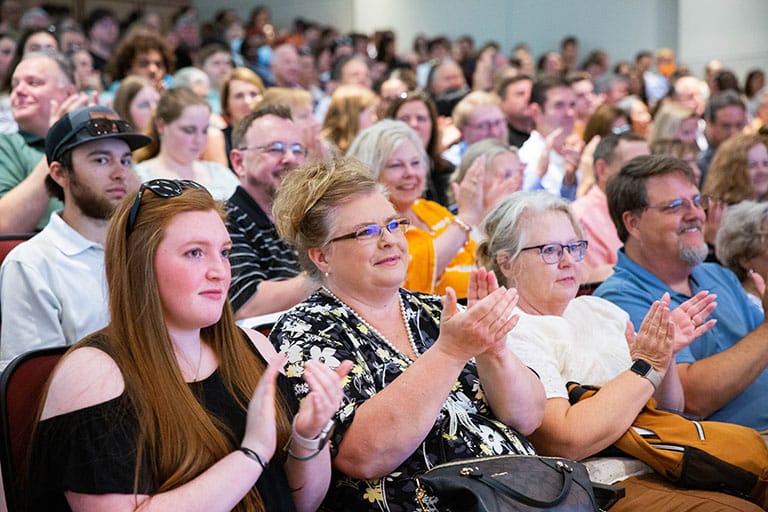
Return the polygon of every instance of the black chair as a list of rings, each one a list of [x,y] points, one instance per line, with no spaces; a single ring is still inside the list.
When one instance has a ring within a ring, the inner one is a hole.
[[[69,349],[68,345],[30,351],[18,356],[9,364],[0,377],[0,440],[2,444],[0,448],[0,460],[7,507],[9,511],[18,510],[20,497],[19,490],[19,471],[22,466],[27,453],[32,431],[40,404],[40,400],[51,372],[62,356]]]

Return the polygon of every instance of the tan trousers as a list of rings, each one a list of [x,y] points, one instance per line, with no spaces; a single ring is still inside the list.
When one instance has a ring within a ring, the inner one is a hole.
[[[753,503],[727,494],[710,491],[684,489],[677,487],[655,474],[648,474],[630,478],[614,484],[625,488],[626,496],[620,500],[611,508],[609,512],[658,512],[662,511],[675,512],[761,512],[761,508]]]

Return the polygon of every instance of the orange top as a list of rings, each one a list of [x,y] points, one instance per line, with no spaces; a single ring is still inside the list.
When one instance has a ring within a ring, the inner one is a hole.
[[[453,223],[454,216],[445,208],[436,202],[420,199],[412,205],[411,209],[421,221],[428,226],[428,230],[423,230],[414,226],[406,233],[410,258],[408,266],[408,275],[403,286],[407,289],[426,293],[443,294],[447,286],[453,287],[459,299],[466,297],[470,272],[475,266],[475,256],[476,242],[471,238],[464,247],[460,249],[441,275],[436,275],[436,258],[434,240],[439,235]]]

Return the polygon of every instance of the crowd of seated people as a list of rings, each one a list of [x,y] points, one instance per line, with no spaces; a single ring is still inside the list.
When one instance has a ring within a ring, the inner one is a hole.
[[[9,254],[0,267],[0,370],[19,354],[46,346],[72,346],[48,384],[34,433],[26,492],[36,510],[140,509],[271,510],[418,510],[413,478],[439,462],[490,455],[539,453],[581,460],[597,456],[625,432],[648,399],[690,416],[745,425],[768,434],[766,321],[768,158],[768,95],[762,69],[751,70],[742,87],[727,64],[711,61],[700,79],[668,50],[639,51],[634,62],[610,63],[607,51],[596,49],[579,62],[579,39],[565,36],[561,50],[535,56],[524,42],[508,51],[492,41],[476,49],[472,38],[415,37],[412,50],[399,55],[395,31],[348,34],[299,17],[291,28],[275,27],[263,5],[244,21],[230,8],[202,21],[193,8],[180,8],[170,23],[140,10],[125,20],[100,7],[81,20],[51,16],[39,7],[14,17],[14,0],[3,1],[0,23],[0,235],[37,234]],[[656,475],[623,476],[627,495],[613,510],[758,510],[755,504],[713,491],[680,489]],[[570,406],[565,389],[567,380],[604,386],[599,399]],[[282,313],[268,338],[241,326],[258,316]],[[653,368],[651,378],[632,369],[638,360]],[[588,284],[594,297],[578,297]]]

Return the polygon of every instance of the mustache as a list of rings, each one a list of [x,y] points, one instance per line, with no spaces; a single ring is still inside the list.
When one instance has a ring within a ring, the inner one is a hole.
[[[693,221],[691,222],[686,222],[681,224],[677,231],[677,234],[681,234],[685,231],[689,229],[694,228],[701,230],[703,229],[703,222],[699,221]]]

